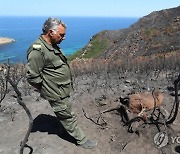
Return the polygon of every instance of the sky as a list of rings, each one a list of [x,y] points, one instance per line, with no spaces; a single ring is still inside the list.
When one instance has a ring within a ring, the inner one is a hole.
[[[93,16],[104,17],[141,17],[147,15],[152,12],[175,7],[180,6],[180,0],[0,0],[0,16],[90,16],[95,17]]]

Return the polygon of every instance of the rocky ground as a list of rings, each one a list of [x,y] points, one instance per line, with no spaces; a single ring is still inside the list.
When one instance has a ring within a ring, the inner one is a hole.
[[[31,111],[34,119],[34,125],[27,144],[33,148],[33,154],[102,154],[127,154],[125,153],[133,154],[137,153],[142,154],[175,154],[175,147],[180,146],[178,138],[173,144],[172,138],[180,136],[179,126],[180,128],[180,119],[178,115],[174,123],[169,127],[162,126],[161,131],[166,130],[168,134],[168,144],[162,148],[158,148],[154,142],[154,137],[158,132],[157,128],[153,125],[143,125],[138,128],[139,134],[127,132],[127,126],[124,126],[119,112],[115,111],[99,114],[103,111],[119,104],[119,96],[126,96],[128,93],[142,91],[151,91],[154,87],[159,88],[164,93],[165,97],[163,104],[164,107],[169,113],[175,98],[169,94],[174,93],[171,79],[163,78],[163,74],[156,78],[152,76],[147,79],[142,76],[137,79],[133,78],[132,74],[120,76],[111,74],[111,79],[102,75],[92,74],[75,77],[74,84],[75,91],[72,94],[71,99],[73,102],[73,107],[78,116],[78,120],[79,124],[86,133],[89,138],[97,141],[98,145],[95,149],[89,150],[78,147],[75,145],[72,138],[66,134],[62,134],[59,128],[54,114],[47,101],[39,97],[38,93],[32,89],[29,90],[30,95],[23,95],[23,100]],[[24,110],[16,101],[15,94],[11,87],[9,87],[10,89],[8,94],[3,101],[1,105],[0,118],[0,154],[15,154],[19,153],[20,143],[24,137],[28,127],[28,118]],[[30,149],[25,147],[24,154],[28,154]],[[90,120],[92,119],[99,124],[96,124]],[[137,88],[137,80],[139,84]]]

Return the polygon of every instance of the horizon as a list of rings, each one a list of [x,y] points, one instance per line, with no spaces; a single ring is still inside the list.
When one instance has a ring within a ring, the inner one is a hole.
[[[61,1],[61,2],[57,0],[47,1],[46,3],[42,0],[35,1],[35,0],[28,1],[20,0],[13,1],[11,0],[5,0],[7,1],[2,1],[1,4],[0,16],[24,16],[29,17],[27,16],[33,17],[37,16],[42,17],[52,16],[73,17],[128,17],[139,18],[149,14],[152,12],[161,10],[168,9],[180,6],[179,0],[167,1],[162,0],[154,1],[149,1],[145,2],[142,0],[134,1],[130,0],[126,1],[112,0],[97,0],[99,1],[94,0],[88,1],[81,0],[71,1],[73,0]]]
[[[138,17],[130,16],[129,17],[123,16],[50,16],[53,17],[57,17],[58,19],[58,17],[62,18],[66,17],[73,18],[140,18],[142,17]],[[31,17],[35,18],[38,17],[36,18],[41,17],[51,17],[49,16],[44,15],[46,16],[37,15],[39,16],[35,16],[27,15],[25,16],[21,15],[23,16],[9,15],[3,15],[5,16],[0,15],[0,17]]]

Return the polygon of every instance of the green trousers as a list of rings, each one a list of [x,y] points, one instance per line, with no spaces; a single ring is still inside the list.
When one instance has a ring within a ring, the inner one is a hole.
[[[66,98],[54,101],[49,101],[50,104],[53,109],[54,113],[56,114],[57,118],[59,121],[63,126],[68,133],[69,134],[76,139],[77,143],[78,144],[82,144],[86,142],[87,141],[85,133],[82,130],[78,125],[77,122],[77,118],[76,114],[72,111],[72,102],[69,101],[69,97],[66,97]]]

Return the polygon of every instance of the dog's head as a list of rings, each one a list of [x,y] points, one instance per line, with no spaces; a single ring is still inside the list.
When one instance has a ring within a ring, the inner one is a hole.
[[[163,101],[164,99],[164,96],[162,92],[161,93],[159,89],[154,89],[152,93],[152,94],[155,99],[155,100],[159,101],[160,105]]]

